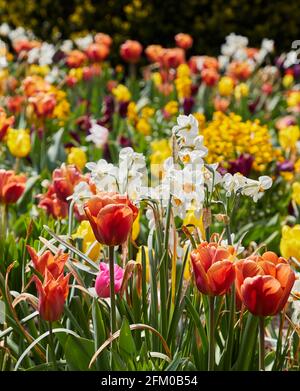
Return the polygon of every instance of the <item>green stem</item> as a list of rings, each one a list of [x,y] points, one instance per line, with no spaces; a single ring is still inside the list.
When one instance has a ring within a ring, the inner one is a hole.
[[[117,327],[116,324],[116,302],[115,298],[114,269],[114,246],[109,246],[109,262],[110,282],[110,296],[111,304],[110,319],[111,331],[111,335],[115,332]],[[110,359],[110,363],[111,371],[113,368],[113,356],[112,351],[111,349]],[[112,346],[112,350],[114,346],[114,344],[113,343]]]
[[[265,331],[264,324],[264,317],[262,316],[260,317],[259,318],[259,369],[260,371],[264,371],[265,369],[265,348],[264,335]]]
[[[53,323],[49,322],[49,345],[52,359],[53,365],[54,363],[55,370],[59,370],[58,369],[56,358],[55,352],[54,341],[52,329],[52,324]]]
[[[110,282],[110,289],[111,309],[111,334],[113,334],[116,330],[116,302],[115,297],[114,270],[114,246],[109,246],[109,262]]]
[[[215,346],[214,331],[215,333],[214,327],[215,329],[214,309],[215,297],[210,295],[209,300],[209,341],[208,362],[208,370],[210,371],[214,370],[215,360]]]

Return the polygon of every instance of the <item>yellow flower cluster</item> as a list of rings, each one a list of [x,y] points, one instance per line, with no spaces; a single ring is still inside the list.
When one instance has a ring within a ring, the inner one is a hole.
[[[204,142],[209,151],[207,158],[207,163],[220,162],[225,168],[229,161],[236,159],[240,155],[246,153],[251,155],[254,159],[253,166],[254,170],[261,172],[266,169],[266,165],[273,160],[273,150],[269,133],[267,127],[260,124],[259,120],[243,122],[241,117],[233,113],[227,115],[221,112],[215,112],[212,121],[208,125],[201,130],[204,137]]]
[[[7,135],[7,145],[9,150],[12,155],[18,158],[22,158],[27,156],[29,153],[31,149],[30,135],[28,130],[24,129],[14,129],[10,128]]]
[[[177,101],[171,100],[164,106],[164,111],[167,115],[172,116],[176,115],[177,114],[179,109],[179,105]]]
[[[154,116],[155,112],[155,109],[148,106],[143,107],[139,113],[136,105],[134,102],[130,102],[127,109],[127,117],[129,121],[133,124],[138,132],[146,136],[150,134],[151,134],[151,128],[150,119]]]
[[[181,64],[177,69],[177,76],[175,80],[175,84],[177,92],[179,99],[183,99],[191,96],[191,90],[192,80],[190,76],[190,69],[188,65],[186,64]]]
[[[293,149],[296,147],[296,143],[298,140],[300,136],[300,130],[298,126],[297,125],[293,125],[282,129],[279,132],[279,142],[282,148],[285,149]]]

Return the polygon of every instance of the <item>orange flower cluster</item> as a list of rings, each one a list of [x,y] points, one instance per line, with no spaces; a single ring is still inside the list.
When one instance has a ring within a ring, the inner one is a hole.
[[[191,252],[191,259],[193,267],[196,285],[199,291],[204,294],[212,296],[224,295],[228,292],[235,280],[237,297],[250,312],[258,316],[269,316],[277,314],[284,308],[289,296],[295,280],[295,274],[285,258],[279,257],[273,252],[268,251],[261,255],[253,255],[247,258],[234,262],[235,258],[235,252],[232,246],[224,247],[215,242],[208,243],[203,241],[196,249]]]

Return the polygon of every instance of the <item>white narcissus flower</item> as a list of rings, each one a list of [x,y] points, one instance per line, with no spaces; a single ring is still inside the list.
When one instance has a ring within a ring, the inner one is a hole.
[[[90,187],[87,182],[80,182],[74,187],[74,191],[72,195],[67,198],[69,200],[73,200],[76,204],[78,208],[78,210],[80,214],[84,214],[84,211],[83,206],[86,199],[91,197],[93,194],[91,191]]]
[[[97,148],[102,148],[107,142],[108,137],[109,133],[108,129],[98,124],[97,124],[95,120],[92,120],[92,125],[90,129],[89,130],[90,133],[86,138],[87,141],[91,141],[95,144]]]
[[[199,132],[199,127],[197,119],[191,114],[189,116],[183,115],[179,115],[177,119],[177,125],[174,126],[172,130],[173,134],[174,134],[178,137],[183,140],[184,145],[193,145],[194,143],[195,138],[198,136]]]
[[[10,31],[10,26],[6,23],[2,23],[0,26],[0,35],[2,36],[6,36],[4,37],[8,36],[8,35]]]
[[[89,45],[93,43],[93,39],[92,35],[87,35],[84,37],[75,39],[75,42],[79,49],[81,50],[85,50],[87,49]]]
[[[253,201],[256,202],[263,196],[264,191],[269,189],[272,185],[272,180],[270,177],[266,176],[259,176],[258,181],[247,178],[245,187],[242,190],[242,194],[252,197]]]
[[[229,173],[226,173],[223,177],[223,186],[226,191],[226,196],[228,197],[232,195],[232,193],[236,193],[235,194],[239,191],[243,189],[246,184],[247,178],[242,175],[243,174],[237,173],[233,175]]]
[[[91,171],[91,178],[94,183],[99,191],[118,191],[118,184],[117,180],[118,176],[118,168],[112,164],[101,158],[97,163],[91,162],[86,164],[87,169]]]
[[[66,53],[67,53],[72,50],[73,46],[73,42],[72,41],[68,39],[63,41],[61,47],[60,45],[60,50]]]
[[[261,47],[261,48],[265,50],[269,53],[272,53],[274,50],[274,40],[269,39],[265,38],[262,40]]]

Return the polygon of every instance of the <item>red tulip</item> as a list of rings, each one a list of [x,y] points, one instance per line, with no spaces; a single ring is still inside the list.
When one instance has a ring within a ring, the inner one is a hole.
[[[219,74],[216,70],[215,68],[203,68],[201,72],[201,77],[204,83],[209,86],[214,86],[217,82],[219,79]]]
[[[64,308],[64,304],[66,299],[68,295],[69,289],[68,283],[70,274],[64,276],[62,273],[56,280],[53,276],[50,271],[46,268],[45,277],[43,283],[39,280],[37,276],[33,276],[33,279],[35,282],[39,297],[39,302],[38,309],[41,317],[45,320],[51,322],[59,320],[63,312]]]
[[[203,242],[196,249],[191,252],[191,259],[193,267],[196,283],[198,290],[204,294],[214,296],[224,295],[230,288],[235,278],[235,272],[234,265],[232,261],[234,254],[234,249],[232,246],[228,247],[221,247],[218,243],[212,242],[211,243]]]
[[[95,236],[99,243],[111,246],[121,245],[126,241],[132,228],[133,223],[138,214],[138,210],[127,197],[116,193],[101,193],[93,197],[85,203],[84,210],[93,230]]]
[[[69,255],[61,252],[58,253],[54,256],[49,250],[45,251],[40,257],[36,252],[35,249],[26,244],[27,250],[30,256],[36,270],[43,276],[45,276],[46,270],[49,270],[54,278],[58,278],[63,272],[65,264],[69,257]]]
[[[124,60],[130,63],[134,63],[138,62],[141,56],[142,52],[143,49],[141,44],[137,41],[132,40],[128,40],[122,44],[120,48],[120,54],[123,59]]]
[[[238,296],[249,311],[255,315],[260,316],[267,316],[274,315],[281,311],[285,305],[287,301],[295,280],[295,274],[286,260],[272,252],[267,252],[260,256],[258,255],[249,257],[236,263],[236,287]]]
[[[25,175],[16,175],[13,170],[8,170],[0,169],[0,203],[9,204],[16,203],[23,193],[25,189],[26,179]]]
[[[58,197],[59,198],[64,201],[74,192],[74,188],[79,182],[85,180],[81,173],[76,167],[75,165],[68,165],[62,164],[60,168],[55,169],[52,176],[53,182],[54,190]]]
[[[82,52],[78,50],[74,50],[70,52],[69,52],[67,56],[66,62],[68,67],[71,68],[78,68],[82,66],[86,60],[87,59],[86,55]]]

